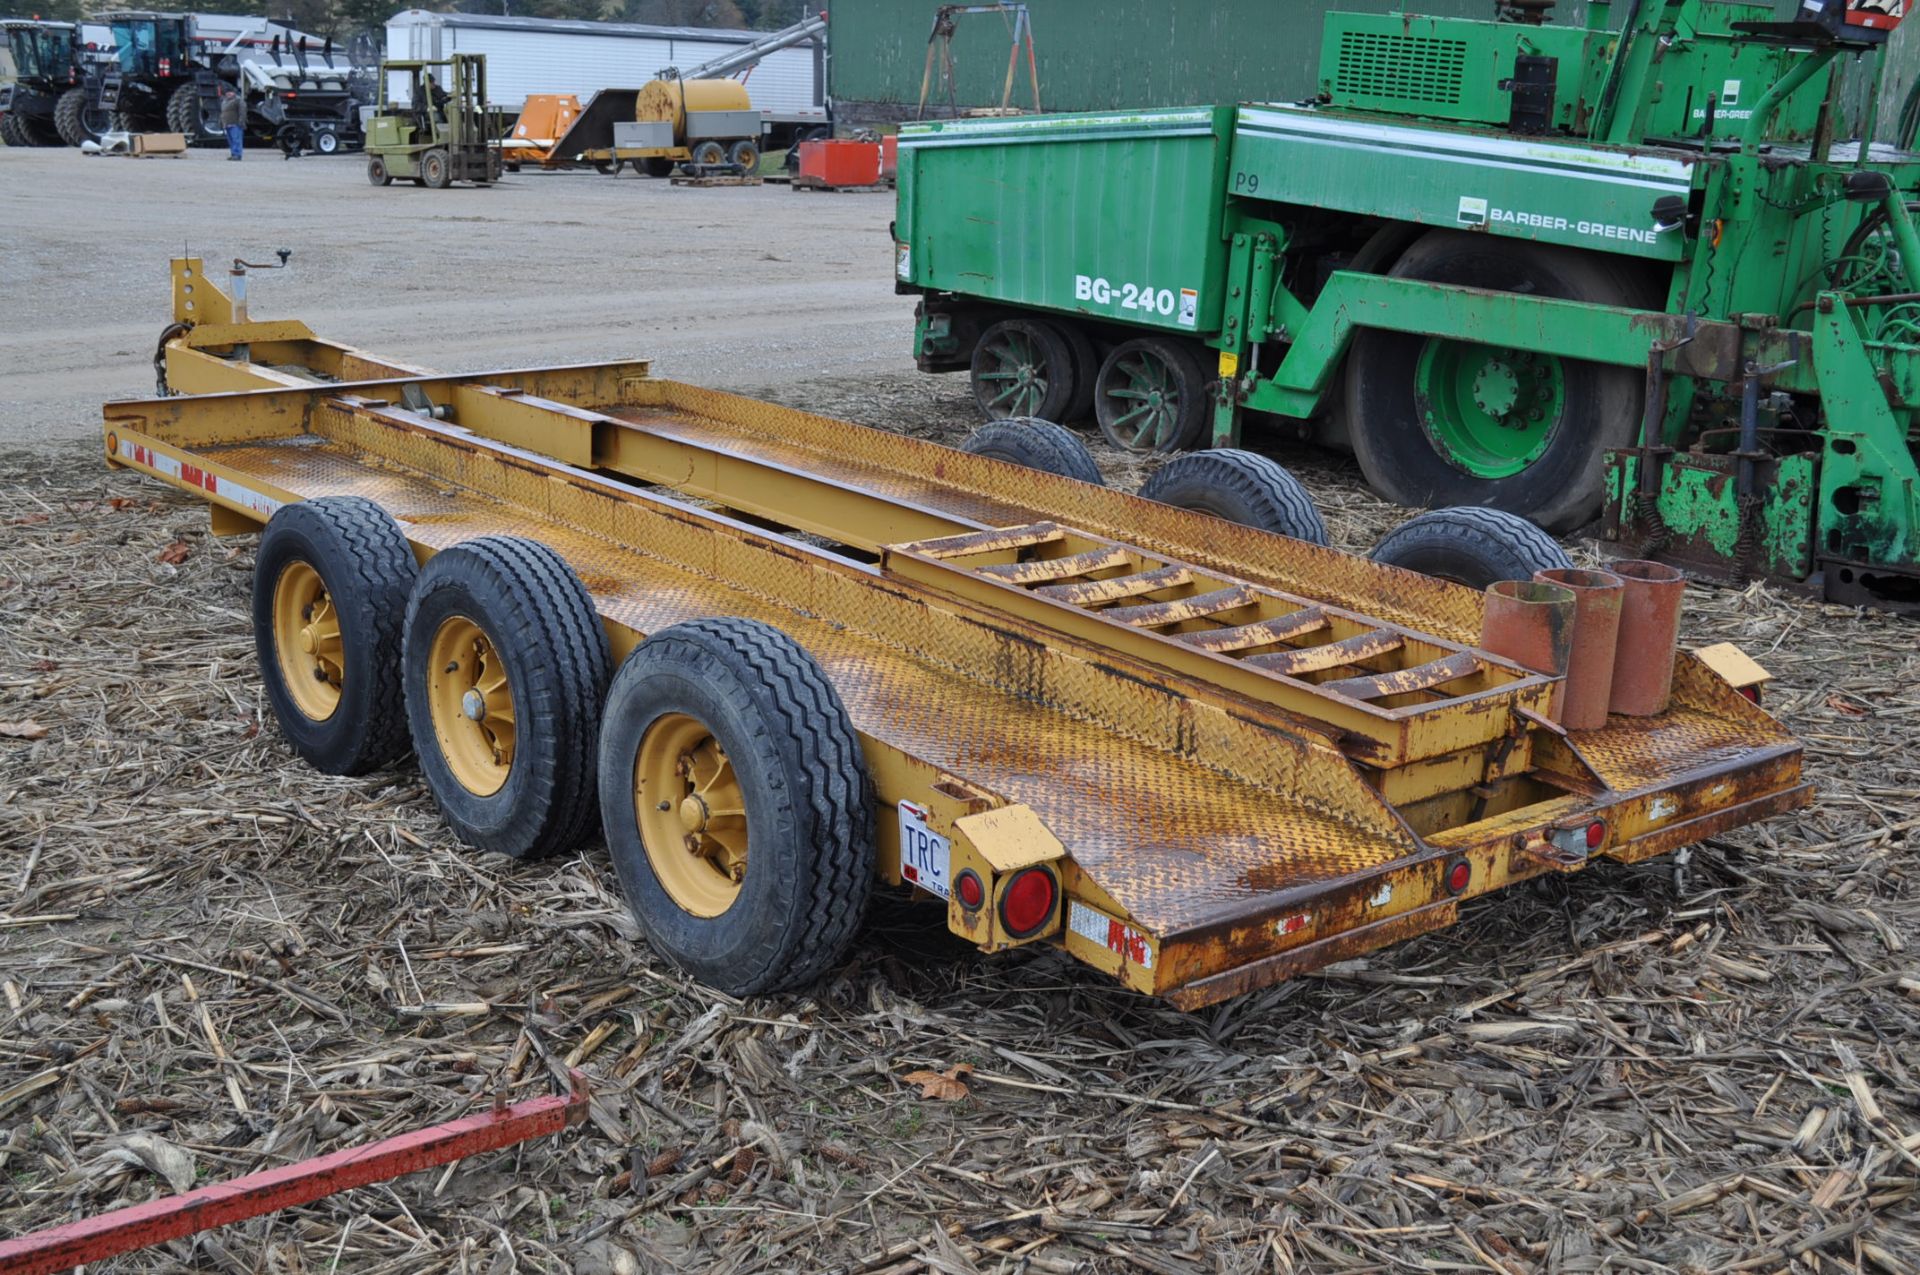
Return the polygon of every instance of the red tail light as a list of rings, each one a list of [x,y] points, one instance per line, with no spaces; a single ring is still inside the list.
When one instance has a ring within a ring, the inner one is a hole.
[[[1007,933],[1014,938],[1030,937],[1044,928],[1053,915],[1058,894],[1057,882],[1051,870],[1043,867],[1031,867],[1016,873],[1005,888],[1000,905],[1000,918]]]
[[[1605,822],[1596,820],[1588,825],[1585,830],[1585,843],[1589,851],[1598,849],[1605,840],[1606,832]]]
[[[1470,863],[1464,857],[1453,861],[1446,871],[1445,884],[1449,893],[1458,894],[1464,891],[1470,883],[1472,874]]]
[[[1757,705],[1761,703],[1760,688],[1758,684],[1754,684],[1739,689],[1739,693]]]

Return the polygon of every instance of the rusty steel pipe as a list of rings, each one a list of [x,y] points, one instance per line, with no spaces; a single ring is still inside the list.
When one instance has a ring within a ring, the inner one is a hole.
[[[1548,715],[1558,721],[1563,706],[1565,681],[1574,630],[1575,596],[1572,590],[1557,584],[1515,580],[1496,582],[1487,588],[1479,647],[1536,672],[1564,679],[1555,689]]]
[[[1606,725],[1624,588],[1622,578],[1609,572],[1574,568],[1536,571],[1534,581],[1565,586],[1573,592],[1575,600],[1572,646],[1566,674],[1563,705],[1558,721],[1569,730],[1593,730]]]
[[[570,1095],[538,1098],[378,1141],[38,1231],[0,1243],[0,1271],[10,1275],[49,1275],[266,1213],[560,1131],[585,1119],[589,1099],[584,1075],[574,1070]]]
[[[1665,710],[1670,694],[1685,585],[1684,574],[1670,565],[1646,560],[1625,560],[1612,563],[1609,570],[1623,581],[1618,637],[1607,711],[1634,716],[1652,716]]]

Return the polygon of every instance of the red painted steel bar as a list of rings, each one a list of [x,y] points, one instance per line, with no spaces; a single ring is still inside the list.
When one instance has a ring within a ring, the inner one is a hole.
[[[248,1218],[553,1133],[580,1122],[586,1116],[588,1096],[584,1075],[574,1070],[570,1095],[535,1099],[191,1191],[136,1205],[0,1242],[0,1271],[8,1275],[47,1275]]]

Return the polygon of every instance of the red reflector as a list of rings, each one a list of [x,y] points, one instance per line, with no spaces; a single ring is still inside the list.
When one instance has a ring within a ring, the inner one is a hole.
[[[1761,702],[1759,686],[1757,684],[1741,688],[1739,693],[1757,705]]]
[[[963,907],[969,910],[979,909],[985,901],[985,887],[979,875],[970,869],[962,871],[955,883],[955,893]]]
[[[1053,912],[1057,890],[1053,874],[1046,868],[1028,868],[1017,873],[1005,888],[1000,908],[1001,918],[1008,933],[1016,939],[1034,935],[1047,923]]]
[[[1452,864],[1447,873],[1446,884],[1449,891],[1456,894],[1462,892],[1471,882],[1471,869],[1469,863],[1463,859]]]
[[[1589,850],[1597,849],[1605,839],[1606,827],[1602,821],[1596,821],[1589,824],[1585,831],[1585,839],[1586,845]]]

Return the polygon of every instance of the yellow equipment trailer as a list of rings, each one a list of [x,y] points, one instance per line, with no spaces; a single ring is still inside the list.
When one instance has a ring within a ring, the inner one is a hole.
[[[441,809],[467,844],[523,856],[571,848],[601,830],[634,913],[656,949],[713,984],[743,994],[797,985],[839,960],[875,883],[916,888],[943,903],[947,927],[987,950],[1053,943],[1136,989],[1194,1008],[1457,921],[1465,901],[1545,873],[1646,858],[1806,804],[1799,743],[1700,659],[1681,653],[1668,710],[1566,735],[1544,719],[1554,682],[1474,648],[1482,598],[1465,588],[992,458],[653,377],[643,361],[438,376],[321,341],[298,322],[253,323],[190,259],[174,262],[175,327],[164,347],[169,396],[106,405],[106,459],[201,494],[220,534],[261,531],[253,606],[264,679],[285,736],[306,757],[339,772],[393,763],[411,746]]]

